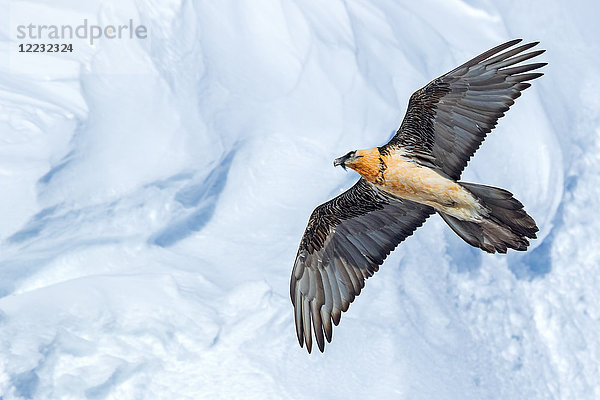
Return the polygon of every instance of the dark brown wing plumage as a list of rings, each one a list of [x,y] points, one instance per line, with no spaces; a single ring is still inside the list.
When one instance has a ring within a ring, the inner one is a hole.
[[[517,64],[542,54],[544,50],[525,52],[539,43],[530,43],[511,48],[522,40],[516,39],[503,44],[485,52],[448,73],[434,80],[411,96],[405,117],[397,133],[388,144],[382,147],[383,151],[395,146],[401,147],[418,162],[429,167],[435,168],[450,178],[458,180],[469,159],[479,147],[485,138],[523,90],[531,86],[528,82],[544,74],[528,72],[546,65],[546,63],[535,63],[515,66]]]
[[[374,274],[390,252],[419,226],[434,212],[433,208],[406,200],[399,199],[377,189],[373,185],[361,178],[352,188],[318,207],[313,211],[299,247],[291,277],[290,288],[291,299],[294,306],[297,337],[302,347],[305,341],[309,353],[312,348],[311,324],[319,349],[323,352],[326,338],[329,343],[332,337],[332,321],[335,326],[340,322],[341,312],[346,310],[364,286],[365,280]]]

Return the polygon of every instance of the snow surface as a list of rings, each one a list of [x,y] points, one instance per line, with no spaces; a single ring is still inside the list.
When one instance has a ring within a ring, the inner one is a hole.
[[[462,0],[406,2],[332,1],[89,1],[63,0],[23,2],[1,0],[0,40],[0,399],[283,399],[600,399],[600,131],[600,32],[596,2]],[[527,90],[482,147],[466,171],[463,179],[508,188],[523,202],[542,230],[528,252],[490,256],[468,246],[434,216],[392,254],[343,318],[325,354],[308,354],[296,343],[287,284],[298,243],[312,208],[354,183],[356,174],[331,167],[332,159],[350,150],[384,144],[401,121],[411,92],[481,51],[514,37],[543,42],[546,75]],[[149,27],[147,40],[100,40],[92,46],[79,39],[72,54],[17,55],[14,24],[26,18],[37,24],[116,23],[132,19]]]

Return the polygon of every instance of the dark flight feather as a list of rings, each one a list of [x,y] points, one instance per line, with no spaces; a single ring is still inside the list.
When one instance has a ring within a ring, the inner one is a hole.
[[[374,274],[392,250],[426,220],[435,211],[431,207],[395,197],[377,189],[372,184],[361,178],[352,188],[316,208],[312,214],[300,245],[292,273],[290,285],[290,296],[295,309],[296,335],[301,346],[305,343],[309,352],[312,348],[311,324],[320,351],[324,351],[325,339],[330,343],[332,336],[332,323],[336,326],[340,322],[341,312],[345,311],[364,286],[365,280]]]
[[[397,133],[381,150],[388,151],[395,147],[403,148],[407,154],[423,165],[435,169],[453,180],[458,180],[470,158],[480,146],[488,133],[496,126],[497,122],[530,84],[526,82],[541,77],[542,73],[527,73],[546,65],[546,63],[535,63],[515,66],[517,64],[542,54],[545,50],[539,50],[523,53],[538,44],[537,42],[525,44],[508,50],[522,40],[517,39],[505,43],[485,52],[426,85],[411,96],[405,117]]]

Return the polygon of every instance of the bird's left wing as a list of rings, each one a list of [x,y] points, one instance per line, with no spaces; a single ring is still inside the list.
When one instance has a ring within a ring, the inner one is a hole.
[[[529,72],[547,64],[543,63],[519,64],[543,53],[544,50],[525,52],[538,44],[535,42],[513,47],[522,40],[516,39],[505,43],[487,51],[431,82],[411,96],[405,117],[396,135],[382,149],[400,147],[417,162],[436,169],[454,180],[458,180],[469,159],[479,147],[488,134],[523,91],[531,85],[528,81],[535,79],[544,74],[536,72]]]
[[[309,354],[312,348],[311,324],[320,350],[324,352],[325,338],[330,343],[332,336],[332,323],[337,326],[341,317],[341,312],[346,310],[364,286],[365,280],[374,274],[387,256],[398,244],[413,233],[434,211],[431,207],[395,197],[377,189],[362,177],[353,187],[331,200],[319,206],[313,211],[299,247],[291,277],[290,293],[295,312],[296,333],[301,347],[305,341]]]

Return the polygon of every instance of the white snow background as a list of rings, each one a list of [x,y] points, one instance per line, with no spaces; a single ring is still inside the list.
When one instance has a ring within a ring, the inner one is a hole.
[[[595,1],[396,1],[388,0],[104,1],[53,0],[22,2],[1,0],[0,23],[0,399],[599,399],[600,395],[600,79],[599,9]],[[533,82],[485,142],[468,167],[462,179],[506,188],[523,202],[542,230],[526,254],[488,255],[463,243],[436,215],[397,248],[344,316],[325,352],[309,354],[296,343],[289,292],[289,275],[301,236],[312,209],[351,185],[358,175],[332,166],[333,159],[351,150],[384,144],[401,122],[411,92],[486,49],[516,37],[541,41],[545,76]],[[89,22],[104,24],[131,19],[148,27],[147,40],[100,40],[92,46],[77,40],[73,53],[36,55],[20,70],[11,18],[27,15],[33,23]]]

